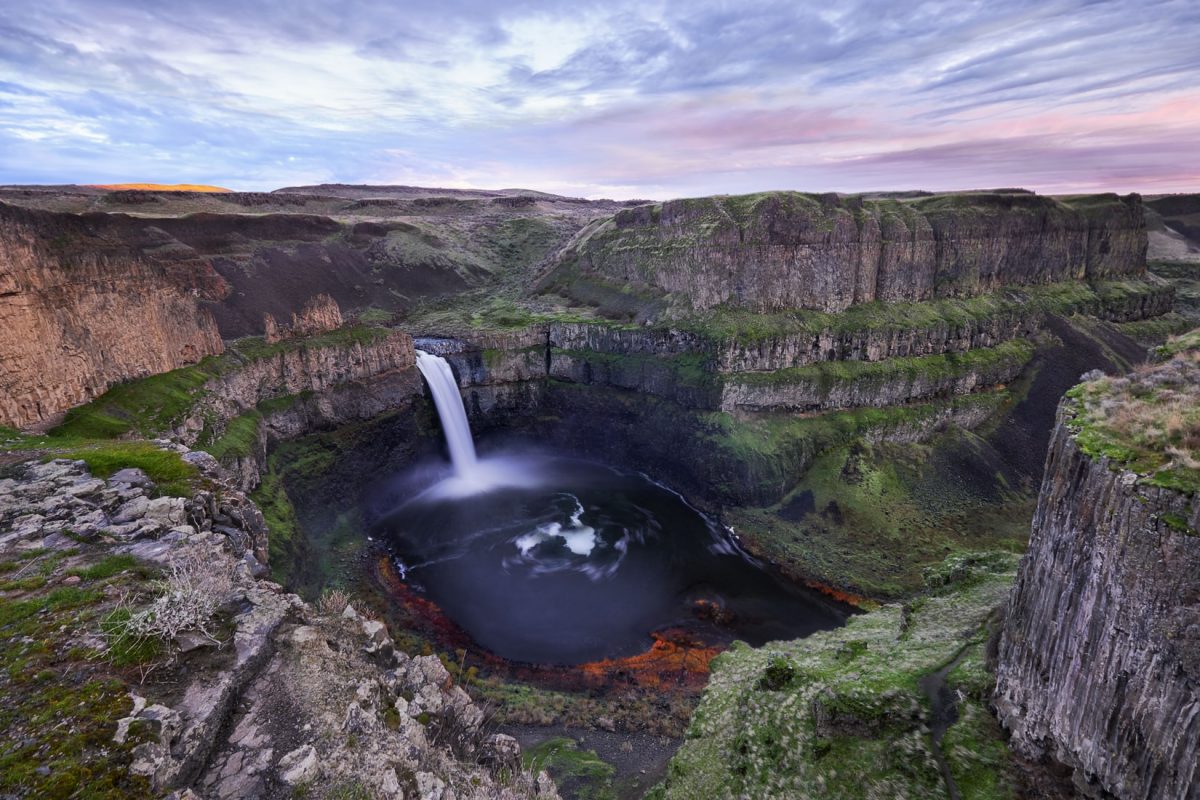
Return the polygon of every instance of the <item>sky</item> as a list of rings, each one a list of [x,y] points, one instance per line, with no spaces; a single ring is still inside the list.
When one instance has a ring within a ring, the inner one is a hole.
[[[986,0],[918,3],[901,0],[741,0],[737,2],[454,0],[391,2],[380,0],[0,0],[0,183],[203,182],[247,191],[326,182],[534,189],[573,196],[652,199],[780,189],[839,191],[1021,187],[1046,192],[1200,191],[1200,7],[1196,0]]]

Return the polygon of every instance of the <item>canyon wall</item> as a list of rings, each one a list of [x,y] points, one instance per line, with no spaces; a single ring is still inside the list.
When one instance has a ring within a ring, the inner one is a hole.
[[[198,306],[198,298],[219,296],[219,285],[202,271],[170,268],[146,259],[129,249],[97,235],[85,217],[20,209],[0,203],[0,424],[20,427],[41,423],[72,406],[87,401],[121,380],[164,372],[222,351],[223,345],[211,314]]]
[[[1063,404],[1051,444],[1030,543],[1014,588],[999,651],[995,704],[1002,722],[1011,730],[1013,747],[1027,756],[1051,758],[1074,769],[1077,783],[1088,795],[1143,800],[1200,799],[1200,534],[1200,496],[1158,485],[1106,457],[1085,452],[1073,399]],[[1149,380],[1159,391],[1178,391],[1160,377]],[[1109,400],[1106,412],[1117,416],[1130,411]]]
[[[416,368],[412,337],[400,330],[368,329],[358,331],[359,339],[346,341],[296,340],[272,352],[227,370],[204,383],[196,393],[196,402],[175,428],[172,438],[185,444],[210,448],[224,466],[235,475],[240,488],[249,491],[258,486],[270,443],[367,419],[407,407],[424,389]]]
[[[801,308],[836,312],[871,301],[898,302],[974,296],[1008,286],[1137,276],[1145,272],[1146,232],[1140,196],[1098,195],[1058,200],[1022,192],[939,195],[902,199],[774,192],[755,195],[685,199],[621,210],[610,220],[587,228],[563,254],[556,281],[566,283],[580,275],[617,285],[646,288],[669,293],[694,310],[723,306],[764,312]]]

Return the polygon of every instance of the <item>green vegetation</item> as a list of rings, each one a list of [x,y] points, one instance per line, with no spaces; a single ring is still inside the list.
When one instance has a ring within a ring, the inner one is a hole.
[[[1115,326],[1120,332],[1141,344],[1149,346],[1162,343],[1168,338],[1191,330],[1195,325],[1197,321],[1184,317],[1174,311],[1160,316],[1148,319],[1116,324]]]
[[[974,349],[963,353],[951,353],[928,356],[886,359],[882,361],[829,361],[796,368],[782,369],[771,372],[742,373],[728,379],[749,386],[782,386],[796,384],[810,384],[826,390],[835,385],[849,383],[875,385],[888,384],[893,382],[922,380],[930,384],[975,372],[986,374],[1017,371],[1033,356],[1034,346],[1029,340],[1021,339],[1000,343],[994,347]]]
[[[616,793],[613,786],[614,767],[598,757],[594,751],[580,749],[574,740],[563,737],[554,737],[544,741],[522,754],[525,766],[535,774],[542,770],[547,770],[555,780],[561,791],[580,800],[616,800]]]
[[[847,444],[818,455],[790,493],[780,502],[765,508],[748,507],[728,510],[724,517],[739,533],[748,547],[798,576],[816,579],[870,598],[895,598],[910,595],[930,579],[923,569],[959,551],[983,548],[1021,552],[1028,537],[1034,498],[1008,489],[996,456],[986,441],[966,431],[951,431],[926,443]]]
[[[211,441],[202,435],[196,446],[206,450],[219,461],[224,462],[231,457],[245,457],[252,454],[259,439],[259,427],[264,416],[258,409],[253,409],[228,421],[221,436]]]
[[[196,395],[206,382],[226,372],[234,362],[226,355],[206,358],[196,365],[116,385],[90,403],[70,409],[62,423],[51,431],[52,437],[107,439],[133,434],[148,437],[160,435],[188,412],[195,403]]]
[[[851,618],[844,628],[755,649],[739,644],[713,661],[713,677],[687,731],[687,738],[669,766],[667,777],[648,797],[661,799],[684,798],[788,797],[793,798],[934,797],[946,794],[928,730],[932,709],[919,681],[953,663],[946,680],[958,702],[959,719],[947,732],[940,746],[963,796],[988,800],[1015,797],[1015,771],[1001,731],[987,710],[987,689],[991,679],[984,662],[984,644],[991,632],[994,610],[1004,603],[1017,566],[1018,556],[968,554],[953,559],[939,571],[962,576],[958,581],[929,590],[919,601]]]
[[[722,412],[700,415],[708,424],[706,439],[715,449],[745,463],[751,474],[773,474],[772,464],[787,463],[807,464],[818,454],[828,449],[848,443],[865,434],[892,431],[914,432],[930,428],[944,419],[948,410],[959,414],[987,416],[1005,400],[1004,392],[987,392],[920,404],[879,408],[867,407],[808,416],[779,413],[767,413],[746,417],[738,417]]]
[[[132,555],[111,555],[90,566],[72,569],[68,574],[77,576],[86,581],[102,580],[138,567],[139,562]]]
[[[137,441],[114,441],[110,442],[85,442],[52,450],[48,458],[63,458],[83,460],[95,476],[105,478],[124,468],[140,468],[155,482],[158,493],[163,495],[191,497],[199,479],[199,472],[196,467],[184,461],[179,453],[162,449],[151,442]]]
[[[1173,337],[1163,344],[1155,349],[1154,354],[1158,360],[1162,361],[1183,353],[1200,350],[1200,327],[1187,333]]]
[[[232,342],[224,354],[205,358],[198,364],[116,385],[91,402],[70,410],[61,424],[50,431],[49,437],[63,439],[109,439],[130,436],[150,438],[161,435],[182,421],[203,395],[208,382],[234,371],[248,362],[270,358],[285,352],[379,342],[392,334],[388,329],[364,326],[348,326],[317,336],[286,340],[268,345],[262,337],[251,337]]]
[[[261,483],[250,496],[263,514],[269,534],[269,559],[272,566],[272,578],[285,585],[290,585],[291,572],[297,557],[297,525],[295,511],[287,494],[283,479],[276,471],[275,459],[271,458],[268,470],[261,477]]]
[[[230,350],[244,360],[253,361],[267,359],[283,353],[343,346],[374,344],[391,336],[391,329],[364,325],[348,325],[329,332],[307,337],[286,339],[273,343],[267,343],[263,337],[246,337],[230,344]]]
[[[146,780],[128,774],[132,748],[144,740],[137,731],[121,746],[112,741],[116,720],[130,712],[129,684],[113,666],[134,662],[111,653],[101,654],[79,644],[87,638],[64,635],[64,631],[100,632],[103,618],[112,612],[110,597],[143,578],[139,570],[125,556],[96,557],[100,551],[82,554],[69,550],[25,552],[17,562],[4,562],[5,575],[34,571],[41,577],[38,585],[6,586],[0,601],[0,730],[5,731],[5,743],[0,746],[0,794],[27,797],[120,798],[151,795]],[[63,586],[60,581],[69,575],[79,575],[87,583],[77,586]]]
[[[140,636],[134,633],[130,625],[134,613],[131,609],[123,607],[115,609],[101,620],[100,628],[107,638],[108,648],[106,655],[111,664],[117,667],[129,667],[150,664],[163,656],[166,646],[161,638]]]
[[[359,312],[356,318],[359,323],[370,325],[388,325],[393,322],[395,315],[393,312],[372,306]]]
[[[1200,330],[1169,341],[1159,349],[1159,355],[1170,360],[1142,367],[1125,377],[1098,379],[1080,384],[1068,392],[1067,422],[1080,449],[1093,458],[1107,458],[1113,468],[1125,468],[1139,474],[1141,483],[1176,490],[1191,495],[1200,490]]]
[[[891,331],[916,332],[949,326],[952,330],[976,327],[995,319],[1031,319],[1043,313],[1066,314],[1094,311],[1108,303],[1163,290],[1158,285],[1138,281],[1084,283],[1072,282],[1015,288],[971,298],[947,298],[918,303],[892,303],[876,302],[854,305],[842,312],[797,311],[762,314],[730,307],[720,307],[690,315],[671,324],[718,342],[730,342],[746,345],[793,335],[814,336],[818,334],[840,335],[864,331]]]
[[[1148,270],[1153,274],[1169,282],[1175,291],[1175,312],[1190,321],[1193,326],[1200,325],[1200,261],[1186,262],[1172,262],[1156,261],[1148,264]]]

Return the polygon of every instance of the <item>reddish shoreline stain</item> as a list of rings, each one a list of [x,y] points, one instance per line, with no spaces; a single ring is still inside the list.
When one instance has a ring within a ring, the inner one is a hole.
[[[550,689],[600,692],[635,689],[697,693],[707,684],[711,661],[725,649],[727,645],[707,642],[696,633],[680,625],[649,632],[653,642],[645,652],[622,658],[606,659],[570,666],[527,664],[509,661],[479,648],[465,631],[450,619],[437,604],[420,595],[404,582],[388,555],[380,554],[373,559],[375,581],[393,603],[392,611],[399,612],[402,623],[431,639],[440,648],[466,651],[472,663],[497,676],[534,683]],[[708,616],[715,612],[703,605],[697,607],[698,616]]]
[[[803,580],[804,585],[829,597],[862,610],[868,610],[873,604],[871,600],[813,580]]]

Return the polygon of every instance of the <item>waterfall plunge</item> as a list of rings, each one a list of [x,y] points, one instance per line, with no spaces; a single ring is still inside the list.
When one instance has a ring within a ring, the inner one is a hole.
[[[458,386],[448,362],[441,357],[417,349],[416,354],[417,366],[428,384],[445,434],[452,463],[459,478],[468,480],[476,470],[477,458],[471,432]]]
[[[454,472],[411,499],[415,502],[443,499],[467,497],[502,488],[530,488],[541,485],[550,478],[540,466],[545,459],[511,455],[494,455],[479,459],[476,453],[462,398],[451,368],[444,358],[418,349],[416,353],[418,367],[430,388],[446,439]]]

